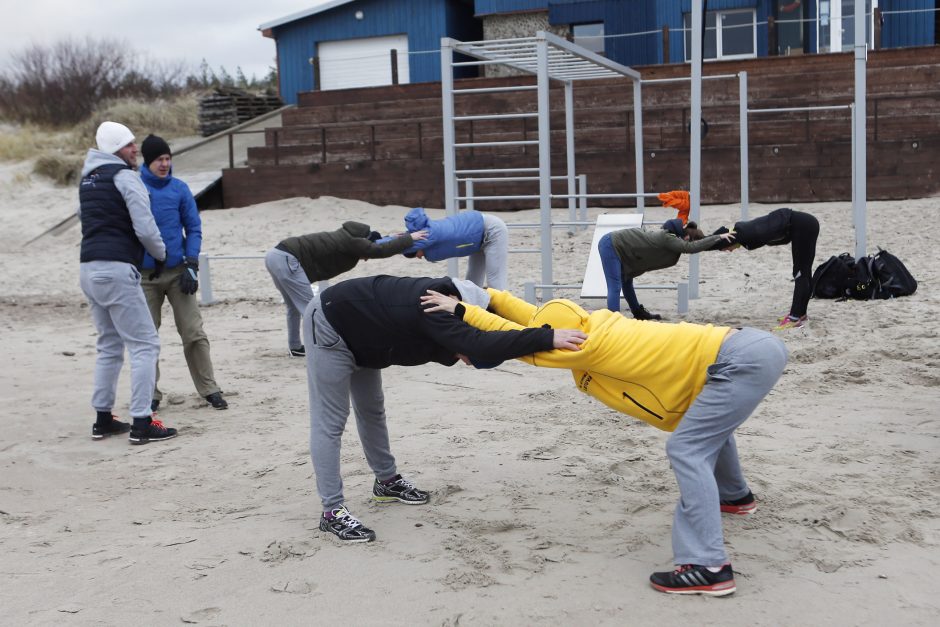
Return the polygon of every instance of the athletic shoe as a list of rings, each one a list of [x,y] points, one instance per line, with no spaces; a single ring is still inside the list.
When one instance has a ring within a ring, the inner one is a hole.
[[[306,353],[305,352],[305,346],[301,346],[298,348],[289,348],[289,355],[295,357],[305,357]]]
[[[118,435],[129,432],[132,426],[128,423],[117,420],[112,414],[112,419],[110,423],[103,425],[96,423],[93,424],[92,433],[92,439],[95,440],[103,439],[112,435]]]
[[[732,567],[728,564],[724,565],[720,571],[715,574],[703,566],[690,564],[680,566],[673,572],[654,572],[650,577],[651,586],[659,591],[672,594],[703,594],[709,596],[723,596],[733,594],[736,589]]]
[[[777,326],[772,330],[779,331],[794,328],[800,328],[804,327],[808,319],[806,315],[796,318],[787,315],[779,320]]]
[[[149,423],[142,427],[132,426],[130,430],[129,441],[131,444],[138,445],[146,444],[152,441],[160,441],[176,437],[178,431],[174,428],[165,427],[162,422],[151,418]]]
[[[217,392],[210,394],[205,397],[206,401],[213,407],[218,410],[222,410],[227,409],[228,405],[227,401],[222,397],[221,392]]]
[[[658,321],[663,318],[659,315],[650,313],[642,304],[635,310],[630,310],[636,320],[651,320]]]
[[[723,513],[742,515],[752,514],[758,508],[753,494],[749,491],[747,495],[739,499],[733,500],[724,500],[720,501],[720,511]]]
[[[341,505],[330,512],[331,517],[320,516],[319,530],[332,533],[345,542],[354,543],[369,542],[375,540],[376,536],[375,532],[363,526],[361,522],[348,512],[345,506]]]
[[[409,481],[397,474],[390,482],[386,483],[379,482],[376,478],[373,488],[373,498],[375,502],[382,503],[399,502],[411,505],[424,504],[428,502],[429,498],[429,492],[420,490]]]

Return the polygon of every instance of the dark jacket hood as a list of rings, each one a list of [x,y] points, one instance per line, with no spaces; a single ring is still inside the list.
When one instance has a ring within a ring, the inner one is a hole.
[[[368,238],[370,234],[370,226],[356,221],[348,221],[343,223],[342,228],[354,237]]]

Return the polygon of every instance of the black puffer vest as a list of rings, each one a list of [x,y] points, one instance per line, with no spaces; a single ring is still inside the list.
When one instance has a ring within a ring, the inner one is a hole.
[[[107,260],[130,263],[139,268],[143,260],[144,248],[134,230],[132,221],[123,196],[114,184],[114,176],[121,170],[130,168],[126,165],[110,164],[99,167],[81,179],[79,194],[81,213],[82,235],[80,262]]]

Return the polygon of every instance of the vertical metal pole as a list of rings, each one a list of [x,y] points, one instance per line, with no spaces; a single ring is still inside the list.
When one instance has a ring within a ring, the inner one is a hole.
[[[457,209],[455,200],[457,183],[455,173],[456,165],[454,115],[453,84],[453,54],[452,47],[454,40],[444,37],[441,41],[442,126],[445,200],[445,209],[448,216],[456,215]],[[458,266],[456,258],[450,258],[448,262],[448,275],[454,277],[458,276]]]
[[[852,139],[855,171],[853,202],[853,213],[855,224],[855,258],[860,258],[866,256],[867,242],[866,207],[867,199],[866,100],[866,71],[867,53],[866,30],[867,18],[865,0],[855,0],[855,15],[854,22],[855,30],[854,57],[855,76],[853,134]]]
[[[857,213],[857,187],[856,183],[857,179],[857,175],[855,141],[855,103],[849,105],[850,114],[851,136],[851,142],[850,146],[851,152],[851,195],[852,217],[852,225],[856,235],[856,246],[857,244],[858,218]],[[860,257],[856,256],[856,259]]]
[[[574,196],[576,183],[575,166],[574,108],[573,93],[573,84],[571,80],[564,83],[565,107],[566,145],[567,178],[569,221],[576,221],[577,200]],[[575,230],[573,226],[569,226],[568,233],[573,234]]]
[[[544,286],[549,286],[553,284],[552,261],[552,231],[550,129],[550,110],[548,62],[548,47],[543,32],[539,30],[536,34],[537,42],[538,143],[539,165],[539,180],[541,227],[541,281]],[[551,287],[547,287],[543,287],[543,301],[551,300],[553,296]]]
[[[465,182],[465,195],[467,199],[465,202],[466,209],[471,210],[475,210],[474,193],[474,184],[472,179],[467,179]]]
[[[633,91],[634,101],[633,105],[634,115],[634,149],[636,193],[641,194],[645,193],[643,157],[643,128],[642,105],[642,91],[640,79],[633,79]],[[636,207],[641,214],[645,214],[645,198],[639,195],[636,200]]]
[[[587,222],[587,176],[583,174],[577,176],[578,181],[579,220],[583,222]],[[586,230],[587,226],[585,225],[581,225],[581,230]]]
[[[692,64],[691,73],[690,168],[690,193],[691,201],[690,220],[698,222],[700,213],[701,181],[701,122],[702,116],[701,105],[702,79],[703,9],[701,0],[692,0]],[[689,298],[694,299],[698,298],[699,271],[699,254],[689,255]]]
[[[213,298],[210,267],[208,255],[201,251],[198,256],[200,301],[202,305],[208,305],[213,302]]]
[[[747,72],[739,72],[739,114],[740,136],[740,171],[741,221],[748,220],[749,198],[749,173],[748,122],[747,89]]]

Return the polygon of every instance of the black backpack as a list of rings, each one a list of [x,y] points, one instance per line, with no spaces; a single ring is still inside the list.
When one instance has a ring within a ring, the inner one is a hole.
[[[880,283],[873,266],[873,260],[872,256],[866,256],[855,261],[854,266],[854,272],[846,288],[847,296],[857,300],[870,300],[876,297],[880,290]]]
[[[871,262],[872,273],[876,276],[880,284],[880,288],[874,298],[886,299],[913,294],[917,288],[917,282],[900,259],[883,249],[879,248],[879,252],[870,258]]]
[[[812,277],[812,296],[816,298],[832,299],[849,297],[851,287],[855,284],[856,273],[854,257],[848,253],[843,253],[837,256],[833,256],[818,266]]]

